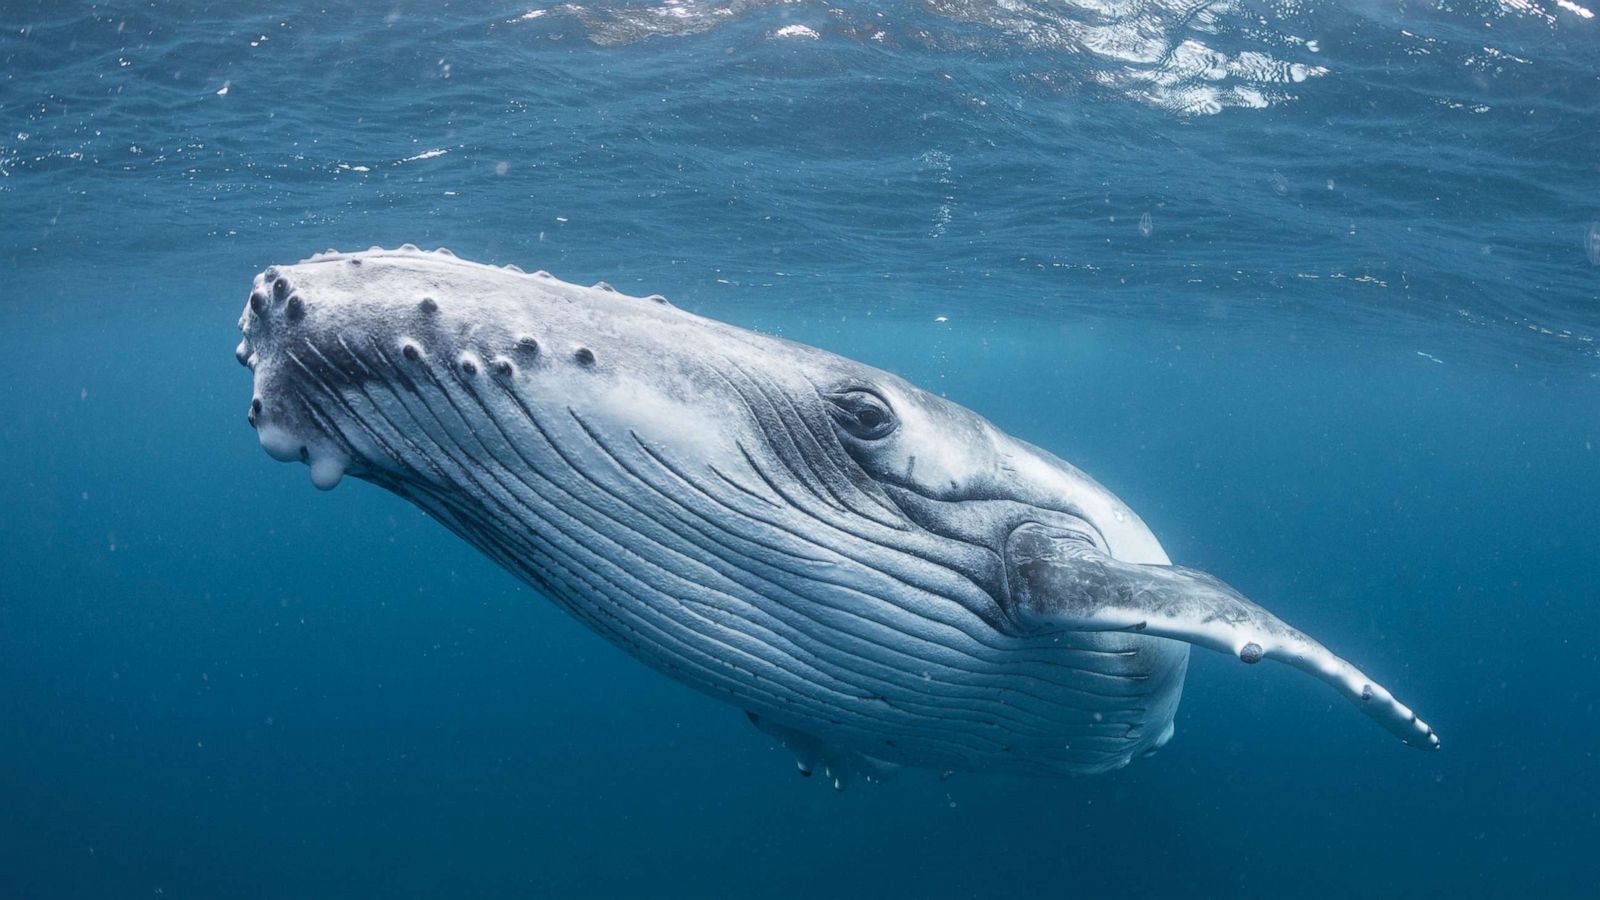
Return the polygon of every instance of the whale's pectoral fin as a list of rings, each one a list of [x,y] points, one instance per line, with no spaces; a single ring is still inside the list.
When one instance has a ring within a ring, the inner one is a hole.
[[[786,726],[747,710],[746,715],[756,728],[776,739],[795,755],[797,768],[802,776],[811,777],[818,769],[836,790],[840,791],[857,778],[870,782],[882,781],[899,768],[894,764],[868,756],[855,750],[826,742],[811,735]]]
[[[1434,732],[1392,694],[1312,638],[1290,626],[1213,576],[1183,567],[1126,563],[1107,556],[1082,534],[1030,522],[1015,529],[1007,540],[1006,555],[1015,617],[1023,627],[1088,631],[1131,631],[1184,641],[1233,655],[1249,664],[1268,658],[1284,662],[1324,680],[1407,745],[1438,750],[1440,743]]]

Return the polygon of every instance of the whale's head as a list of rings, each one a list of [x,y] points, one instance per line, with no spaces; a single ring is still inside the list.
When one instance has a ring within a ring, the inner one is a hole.
[[[684,490],[732,491],[739,500],[806,509],[842,522],[854,518],[887,529],[920,528],[958,542],[998,549],[1018,523],[1040,520],[1079,531],[1117,557],[1141,563],[1167,560],[1144,524],[1109,492],[1070,465],[999,431],[978,415],[875,368],[821,350],[744,330],[682,311],[659,296],[630,297],[602,282],[586,288],[541,273],[483,265],[409,246],[396,250],[320,254],[297,264],[271,267],[257,276],[240,321],[239,361],[255,372],[249,419],[266,451],[278,460],[305,462],[316,485],[328,490],[347,473],[388,486],[448,517],[469,516],[484,506],[522,515],[520,491],[538,492],[553,505],[587,485],[644,474]],[[672,491],[645,492],[627,499],[672,511]]]

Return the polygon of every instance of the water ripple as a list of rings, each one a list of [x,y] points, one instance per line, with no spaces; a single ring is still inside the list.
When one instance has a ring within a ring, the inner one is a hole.
[[[1522,2],[1327,5],[1276,0],[846,4],[772,0],[496,6],[464,12],[289,3],[260,13],[130,3],[9,10],[0,43],[0,256],[15,268],[152,259],[178,270],[224,273],[327,247],[431,240],[479,256],[718,303],[724,287],[756,302],[834,307],[1008,306],[1012,314],[1183,317],[1287,331],[1318,321],[1365,329],[1446,328],[1468,340],[1496,340],[1526,358],[1600,359],[1600,264],[1594,263],[1600,191],[1600,24],[1564,3]]]

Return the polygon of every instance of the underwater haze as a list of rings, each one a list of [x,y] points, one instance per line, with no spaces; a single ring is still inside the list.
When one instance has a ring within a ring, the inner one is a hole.
[[[921,2],[866,4],[778,0],[630,3],[0,3],[0,766],[0,899],[539,897],[1592,897],[1600,895],[1600,586],[1600,7],[1590,0]],[[407,243],[669,299],[689,311],[827,349],[895,372],[1080,466],[1138,510],[1175,562],[1214,573],[1372,674],[1438,729],[1440,753],[1407,750],[1314,679],[1201,651],[1193,656],[1172,743],[1122,771],[1056,780],[913,770],[836,794],[738,712],[643,667],[409,504],[365,482],[316,492],[301,466],[273,463],[246,422],[251,381],[232,356],[254,274],[322,251]]]

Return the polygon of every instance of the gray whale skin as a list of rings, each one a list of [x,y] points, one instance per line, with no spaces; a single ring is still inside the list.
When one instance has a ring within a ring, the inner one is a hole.
[[[1173,565],[1143,521],[1106,489],[1066,462],[1000,431],[977,414],[849,358],[686,313],[659,296],[629,297],[603,283],[587,286],[406,247],[321,255],[260,273],[242,315],[238,360],[254,372],[249,420],[272,457],[306,463],[316,486],[331,489],[347,472],[409,500],[624,650],[670,677],[745,710],[752,721],[794,752],[803,775],[820,769],[836,787],[901,766],[1050,774],[1107,772],[1169,741],[1192,644],[1251,662],[1278,660],[1323,680],[1408,746],[1437,749],[1436,734],[1384,687],[1210,574]]]

